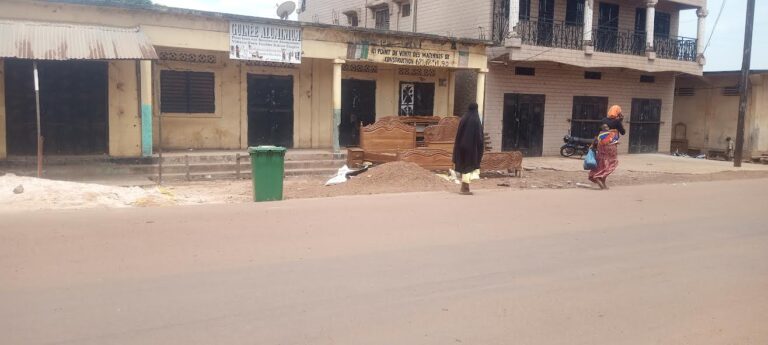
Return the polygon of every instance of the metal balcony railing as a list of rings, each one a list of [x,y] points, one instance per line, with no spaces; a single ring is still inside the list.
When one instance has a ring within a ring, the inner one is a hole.
[[[583,26],[556,21],[545,21],[521,20],[518,25],[517,32],[521,37],[523,44],[554,48],[573,49],[583,49]]]
[[[668,37],[656,36],[654,40],[654,47],[658,58],[667,59],[671,59],[683,61],[696,61],[697,55],[697,40],[692,38],[668,36]]]
[[[515,32],[521,39],[523,44],[554,48],[558,48],[579,50],[583,48],[584,38],[582,25],[553,21],[520,20],[515,28]],[[595,27],[592,31],[592,41],[595,51],[628,55],[642,56],[646,55],[646,36],[644,32],[604,27]],[[655,36],[654,43],[657,58],[684,61],[697,61],[697,40],[692,38],[668,36]],[[508,28],[508,19],[504,17],[496,17],[491,37],[496,42],[502,42],[511,35]]]
[[[618,30],[614,28],[606,28],[598,27],[593,29],[593,42],[595,51],[602,52],[641,56],[645,54],[645,33],[626,30]]]

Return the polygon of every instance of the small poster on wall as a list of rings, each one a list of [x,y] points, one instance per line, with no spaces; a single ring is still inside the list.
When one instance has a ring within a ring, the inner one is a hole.
[[[254,23],[230,22],[230,59],[301,64],[302,47],[301,40],[301,28],[299,27]]]

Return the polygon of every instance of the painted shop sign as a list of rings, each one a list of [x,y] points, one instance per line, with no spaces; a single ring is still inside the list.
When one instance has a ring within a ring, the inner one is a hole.
[[[266,24],[235,22],[230,22],[230,59],[299,64],[301,63],[302,45],[301,28],[297,27]]]
[[[439,51],[415,48],[385,47],[367,44],[359,44],[349,43],[347,58],[349,59],[370,61],[382,63],[401,65],[427,67],[458,67],[455,51]]]

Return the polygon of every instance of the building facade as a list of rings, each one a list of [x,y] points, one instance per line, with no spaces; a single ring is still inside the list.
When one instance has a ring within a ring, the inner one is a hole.
[[[33,155],[37,147],[33,68],[36,64],[39,72],[41,127],[46,154],[127,157],[151,156],[160,146],[166,150],[225,150],[265,144],[299,148],[335,149],[356,144],[358,126],[392,115],[451,115],[456,71],[485,69],[487,42],[474,39],[457,39],[431,35],[276,20],[155,6],[85,6],[74,1],[40,1],[8,0],[0,3],[0,157]],[[260,43],[254,39],[275,39],[275,43]]]
[[[735,139],[740,97],[739,98],[740,71],[727,72],[705,72],[703,76],[678,76],[675,99],[674,116],[673,146],[680,147],[672,150],[699,152],[707,154],[713,151],[723,152],[728,148],[727,138]],[[752,71],[750,81],[745,127],[744,158],[757,157],[768,152],[768,71]]]
[[[457,95],[473,95],[474,80],[486,84],[484,116],[486,131],[491,135],[493,150],[519,150],[530,156],[557,154],[565,134],[590,137],[597,132],[596,124],[612,103],[622,106],[628,123],[628,136],[621,148],[624,153],[667,152],[671,138],[675,75],[702,75],[704,62],[704,47],[698,39],[677,37],[680,24],[680,10],[696,10],[698,15],[697,30],[699,38],[705,33],[706,0],[492,0],[468,1],[438,0],[381,1],[373,0],[304,0],[300,20],[320,22],[337,19],[336,13],[355,9],[359,16],[370,19],[357,24],[455,36],[491,39],[497,45],[488,49],[489,67],[473,77],[459,76],[459,80],[470,80],[469,85],[457,85]],[[375,18],[385,12],[393,18],[407,12],[411,20],[408,29]]]

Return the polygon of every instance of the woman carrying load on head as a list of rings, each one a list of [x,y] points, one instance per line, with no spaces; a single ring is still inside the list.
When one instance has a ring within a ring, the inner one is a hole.
[[[592,147],[597,149],[597,158],[598,166],[589,172],[589,180],[596,184],[602,189],[608,189],[606,182],[607,178],[615,171],[618,166],[618,148],[620,136],[627,134],[623,125],[623,116],[621,107],[617,105],[612,105],[609,110],[606,118],[602,120],[600,133]]]

